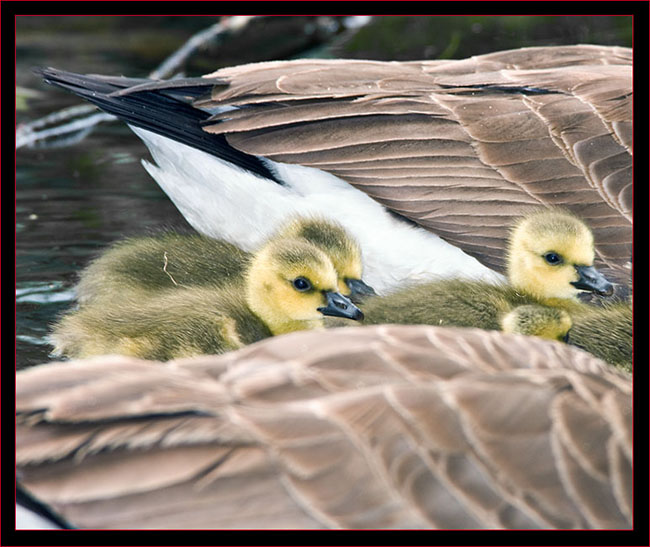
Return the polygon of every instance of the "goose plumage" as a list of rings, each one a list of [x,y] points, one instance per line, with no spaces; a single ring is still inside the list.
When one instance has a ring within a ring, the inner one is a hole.
[[[367,327],[298,332],[265,340],[235,352],[162,363],[112,356],[37,366],[17,373],[17,472],[20,486],[75,527],[132,529],[307,528],[494,528],[627,529],[632,527],[632,379],[577,348],[541,339],[481,330],[423,326],[383,325]]]
[[[459,60],[396,62],[308,59],[259,63],[225,68],[204,77],[162,81],[78,75],[52,69],[41,71],[46,81],[72,91],[125,120],[147,144],[157,165],[145,162],[145,166],[195,229],[251,250],[286,217],[298,211],[309,211],[343,223],[364,249],[365,280],[381,294],[400,288],[404,282],[442,276],[479,278],[496,282],[503,280],[506,233],[513,220],[536,206],[563,207],[581,216],[593,228],[597,264],[612,280],[628,285],[632,237],[632,52],[628,48],[581,45],[516,49]]]
[[[347,317],[356,321],[364,317],[361,311],[346,297],[339,293],[339,276],[329,256],[318,247],[303,238],[293,237],[293,224],[274,236],[247,259],[239,274],[228,273],[227,266],[242,255],[230,256],[228,243],[224,248],[218,241],[203,244],[202,250],[211,252],[208,256],[202,255],[198,267],[195,254],[187,252],[187,242],[175,234],[154,242],[146,240],[145,248],[150,254],[137,256],[141,246],[138,240],[109,250],[106,260],[99,259],[81,277],[94,279],[93,283],[86,283],[86,297],[77,310],[68,313],[54,326],[51,336],[56,352],[73,358],[113,353],[163,360],[192,355],[229,351],[270,336],[305,329],[323,327],[323,316]],[[174,262],[178,262],[181,286],[173,277],[159,252],[163,248],[168,248]],[[209,284],[210,267],[213,274],[225,274]]]

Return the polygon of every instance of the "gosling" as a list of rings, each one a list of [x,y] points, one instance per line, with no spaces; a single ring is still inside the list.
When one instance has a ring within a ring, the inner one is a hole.
[[[538,336],[544,338],[566,342],[569,342],[569,331],[573,325],[572,319],[568,313],[562,309],[553,307],[529,304],[518,306],[503,316],[501,320],[501,327],[504,332],[517,333],[521,334]]]
[[[78,301],[82,306],[100,298],[114,298],[116,294],[131,289],[152,293],[163,289],[197,286],[222,287],[242,277],[250,264],[251,254],[230,243],[197,234],[181,234],[171,231],[152,236],[127,239],[116,243],[85,269],[76,288]],[[375,295],[375,291],[362,280],[362,257],[359,245],[341,226],[328,220],[302,217],[293,220],[283,226],[275,237],[303,239],[317,247],[327,254],[337,271],[339,292],[358,304],[368,295]]]
[[[631,303],[617,302],[601,306],[585,306],[579,313],[573,312],[573,319],[564,310],[548,306],[526,305],[516,307],[502,318],[502,327],[504,331],[539,336],[563,341],[587,351],[606,362],[629,373],[633,372],[633,315]]]
[[[565,211],[552,209],[535,212],[523,218],[512,231],[507,254],[507,268],[509,284],[495,285],[477,281],[443,280],[412,286],[387,296],[370,298],[364,307],[367,324],[394,323],[473,327],[534,335],[557,340],[565,339],[575,315],[587,313],[591,308],[576,298],[580,291],[591,291],[606,295],[612,295],[613,287],[594,267],[594,245],[592,232],[580,219]],[[508,315],[520,306],[528,306],[520,310],[520,315]]]
[[[338,275],[330,258],[320,249],[302,238],[274,237],[251,257],[243,275],[221,287],[212,285],[174,286],[153,291],[131,287],[122,293],[114,293],[112,298],[99,298],[86,302],[79,310],[64,317],[54,328],[52,336],[56,353],[75,358],[112,353],[164,361],[176,358],[204,354],[223,353],[271,336],[299,330],[323,327],[323,316],[332,316],[361,321],[363,314],[349,299],[338,292]]]

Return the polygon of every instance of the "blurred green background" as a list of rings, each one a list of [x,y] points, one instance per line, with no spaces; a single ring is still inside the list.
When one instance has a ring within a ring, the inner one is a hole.
[[[187,68],[200,73],[228,65],[309,55],[394,60],[461,58],[483,53],[520,47],[585,43],[632,47],[632,16],[376,16],[360,28],[351,28],[348,17],[275,16],[256,19],[250,23],[242,33],[205,49],[201,54],[193,57]],[[71,62],[93,54],[93,50],[100,49],[105,57],[115,56],[132,67],[134,71],[154,65],[171,53],[192,34],[218,21],[219,17],[143,16],[67,16],[47,17],[17,17],[17,56],[29,55],[30,50],[42,47],[69,52]]]

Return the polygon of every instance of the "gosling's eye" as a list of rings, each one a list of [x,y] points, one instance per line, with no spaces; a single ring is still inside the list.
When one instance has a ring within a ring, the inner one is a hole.
[[[544,257],[548,264],[555,265],[562,263],[562,258],[557,253],[551,252],[549,252],[542,256]]]
[[[300,292],[304,292],[308,291],[312,289],[312,285],[309,280],[303,277],[299,277],[294,279],[292,283],[293,287]]]

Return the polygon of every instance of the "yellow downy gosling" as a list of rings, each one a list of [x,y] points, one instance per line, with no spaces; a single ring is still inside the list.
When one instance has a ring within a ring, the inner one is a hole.
[[[257,252],[253,254],[246,272],[236,280],[221,287],[209,286],[175,286],[154,292],[130,288],[122,293],[116,292],[112,298],[98,298],[85,303],[80,309],[65,316],[54,328],[52,338],[59,353],[72,357],[87,357],[100,354],[117,353],[150,359],[165,360],[192,355],[223,352],[235,349],[270,336],[298,330],[322,327],[324,315],[360,320],[364,315],[348,298],[338,293],[338,275],[330,259],[323,251],[303,239],[274,237]]]
[[[461,280],[441,280],[411,286],[387,296],[370,298],[364,305],[365,324],[395,323],[474,327],[540,336],[556,340],[564,340],[572,325],[580,318],[599,313],[599,309],[582,303],[576,297],[580,291],[592,291],[606,295],[613,293],[613,286],[593,266],[594,256],[593,237],[588,227],[577,217],[563,210],[547,209],[525,216],[512,230],[509,244],[507,264],[509,284],[498,285]],[[589,351],[589,344],[583,340],[584,347]]]

